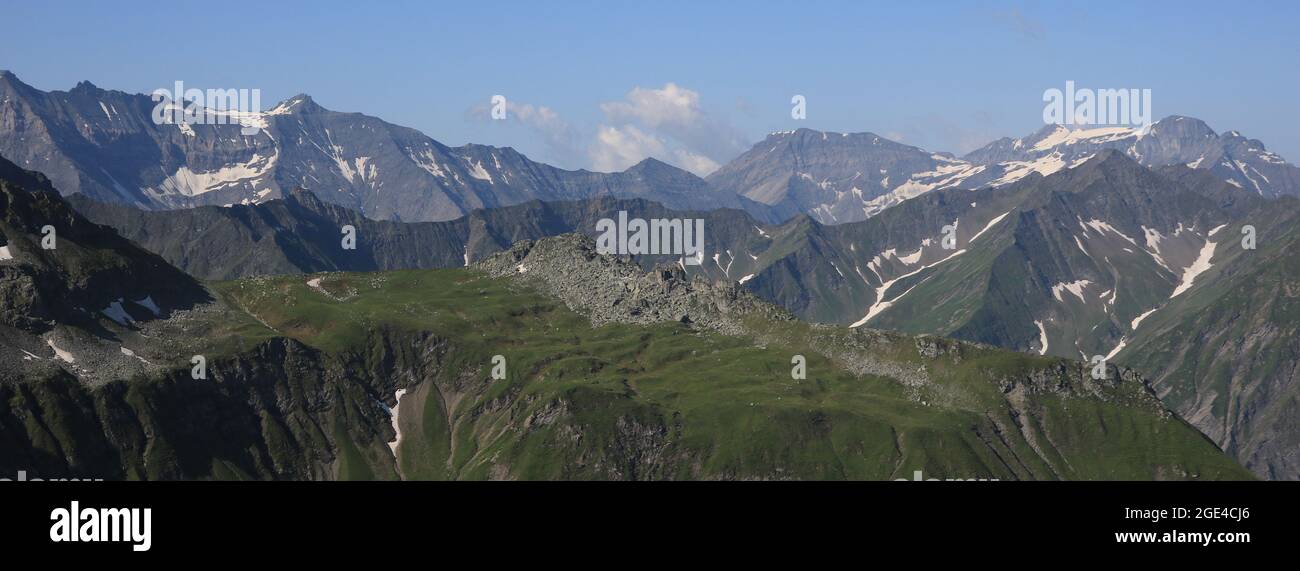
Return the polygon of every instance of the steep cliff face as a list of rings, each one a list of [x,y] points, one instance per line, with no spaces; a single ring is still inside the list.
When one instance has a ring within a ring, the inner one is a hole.
[[[89,322],[94,314],[118,304],[111,312],[140,312],[144,307],[128,308],[132,301],[148,299],[146,314],[189,305],[206,299],[206,292],[196,280],[169,265],[161,258],[123,239],[112,230],[89,222],[61,200],[47,179],[36,173],[25,171],[0,157],[0,256],[0,324],[36,332],[47,331],[53,322]]]
[[[1166,403],[1258,475],[1272,479],[1295,479],[1300,472],[1300,225],[1299,205],[1283,200],[1248,218],[1258,231],[1257,249],[1242,249],[1238,232],[1227,233],[1215,258],[1216,274],[1202,286],[1170,301],[1141,321],[1142,335],[1120,353],[1116,360],[1145,371]]]
[[[298,343],[281,338],[263,343],[249,352],[212,362],[208,379],[191,379],[189,368],[171,371],[158,378],[115,381],[90,389],[66,373],[41,381],[0,385],[0,395],[8,405],[0,416],[6,452],[0,456],[0,464],[6,471],[23,470],[40,476],[116,479],[327,479],[367,463],[342,464],[340,449],[382,449],[383,413],[370,385],[343,370],[340,363]]]

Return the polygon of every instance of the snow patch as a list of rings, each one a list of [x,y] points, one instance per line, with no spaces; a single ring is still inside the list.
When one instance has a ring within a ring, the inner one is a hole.
[[[395,392],[396,405],[387,411],[391,414],[391,421],[395,434],[395,439],[388,444],[395,458],[397,449],[402,439],[402,434],[399,425],[399,407],[403,396],[407,393],[407,389],[400,389]]]
[[[476,179],[487,181],[489,183],[493,183],[493,177],[485,170],[480,162],[467,159],[466,162],[472,167],[469,172],[470,176]]]
[[[76,359],[72,354],[57,347],[52,339],[47,339],[47,345],[51,348],[58,359],[70,363],[75,363]]]
[[[1046,330],[1042,322],[1038,320],[1033,321],[1039,330],[1040,338],[1040,343],[1041,347],[1039,353],[1041,355],[1046,355],[1048,348],[1048,339]]]
[[[1140,323],[1147,317],[1159,309],[1158,307],[1145,312],[1142,314],[1134,318],[1131,322],[1131,329],[1136,330]]]
[[[149,361],[139,356],[133,351],[123,346],[120,346],[120,352],[125,356],[132,357],[138,360],[143,363],[147,364],[151,364]]]
[[[1212,267],[1211,260],[1217,245],[1216,243],[1207,241],[1201,250],[1196,260],[1188,267],[1184,271],[1180,283],[1170,296],[1171,299],[1183,293],[1192,287],[1196,278],[1197,277]]]
[[[1087,251],[1082,244],[1077,235],[1073,236],[1073,237],[1076,244],[1079,250],[1087,256],[1089,255]]]
[[[1136,241],[1122,232],[1112,226],[1108,223],[1097,219],[1092,219],[1083,224],[1086,228],[1090,228],[1100,234],[1108,231],[1117,235],[1135,246],[1137,245]]]
[[[1111,351],[1106,355],[1105,360],[1109,361],[1113,357],[1121,351],[1126,345],[1126,338],[1122,337],[1118,345]]]
[[[235,163],[213,171],[201,172],[192,171],[186,166],[182,166],[173,174],[162,181],[155,190],[164,194],[178,194],[186,196],[197,196],[212,191],[261,178],[269,173],[277,162],[278,154],[265,158],[256,153],[245,163]]]
[[[916,263],[921,257],[923,252],[923,248],[918,248],[918,250],[911,254],[907,255],[899,256],[897,259],[901,262],[907,265],[911,265]]]
[[[986,224],[986,226],[969,239],[968,244],[972,243],[980,236],[1005,218],[1011,211],[1005,213],[996,217]]]
[[[118,300],[114,301],[107,307],[100,312],[120,325],[126,326],[134,321],[130,315],[125,310],[122,305],[123,300],[119,298]]]
[[[942,259],[890,280],[886,281],[876,288],[876,300],[862,319],[850,325],[851,328],[861,326],[891,306],[924,281],[918,283],[891,300],[885,301],[884,296],[894,283],[940,264],[965,253],[966,249],[961,249]],[[868,264],[869,268],[875,270],[872,266],[879,258],[878,256],[873,262]],[[894,251],[889,249],[886,255]]]
[[[156,316],[161,316],[162,312],[158,305],[152,300],[151,296],[146,296],[145,298],[132,301],[136,304],[147,309]]]
[[[1053,296],[1059,301],[1064,301],[1062,294],[1067,291],[1076,296],[1082,303],[1086,303],[1083,294],[1084,289],[1092,283],[1088,280],[1078,280],[1068,283],[1058,283],[1052,287]]]
[[[424,150],[421,154],[410,154],[410,158],[422,169],[434,176],[445,179],[447,178],[446,172],[441,167],[432,151],[428,150]]]

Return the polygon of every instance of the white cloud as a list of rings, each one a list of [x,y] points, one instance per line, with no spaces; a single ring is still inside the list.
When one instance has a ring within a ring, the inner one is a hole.
[[[523,103],[524,104],[508,104],[509,116],[530,127],[544,139],[552,155],[568,163],[581,160],[581,137],[569,123],[555,111],[546,106]]]
[[[601,108],[609,124],[599,126],[599,133],[590,150],[593,166],[596,170],[625,168],[647,157],[655,157],[702,176],[716,170],[720,164],[738,155],[748,147],[744,137],[731,125],[709,114],[702,106],[699,93],[673,83],[668,83],[661,88],[634,87],[621,101],[602,103]]]
[[[614,127],[601,125],[598,129],[596,139],[591,148],[591,161],[593,170],[609,172],[623,170],[650,156],[663,156],[665,149],[663,142],[653,135],[645,132],[633,125]]]
[[[544,141],[550,158],[571,165],[586,163],[593,170],[606,172],[621,171],[647,158],[656,158],[703,177],[748,148],[747,142],[737,129],[707,112],[702,105],[700,93],[668,82],[661,88],[634,87],[622,100],[602,103],[599,107],[605,119],[592,131],[587,128],[576,128],[548,106],[507,101],[508,120],[527,127]],[[469,115],[480,120],[490,120],[490,108],[484,103],[469,109]]]
[[[700,120],[699,93],[678,86],[673,83],[667,83],[663,89],[647,89],[635,86],[625,97],[625,101],[602,103],[600,107],[611,121],[638,121],[654,128],[667,125],[684,125]]]
[[[582,134],[557,112],[547,106],[516,102],[507,99],[506,107],[507,111],[506,117],[508,121],[523,125],[539,136],[546,146],[546,159],[567,165],[577,165],[586,160]],[[468,114],[472,118],[483,121],[491,121],[491,107],[486,104],[479,104],[469,109]]]
[[[617,127],[600,126],[594,143],[591,148],[592,169],[599,171],[620,171],[636,164],[647,158],[655,158],[672,164],[701,176],[711,172],[720,167],[719,163],[708,157],[680,147],[673,147],[661,138],[634,125],[625,125]]]
[[[696,154],[684,149],[677,149],[674,153],[674,162],[680,167],[686,170],[701,176],[706,175],[718,169],[721,165],[717,162],[705,156]]]

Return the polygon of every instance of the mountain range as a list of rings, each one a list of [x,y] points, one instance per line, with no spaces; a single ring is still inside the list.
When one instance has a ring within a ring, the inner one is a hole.
[[[172,212],[146,211],[74,198],[73,203],[95,222],[107,224],[193,274],[208,279],[233,279],[265,274],[459,267],[508,249],[514,242],[574,232],[595,235],[596,221],[623,213],[642,218],[703,218],[709,236],[700,266],[681,265],[686,274],[713,282],[731,282],[808,320],[952,337],[1033,353],[1089,361],[1095,356],[1148,363],[1153,384],[1175,409],[1261,475],[1287,479],[1296,470],[1294,417],[1286,412],[1296,405],[1295,319],[1288,309],[1297,278],[1292,265],[1277,262],[1290,248],[1300,217],[1300,201],[1292,198],[1267,199],[1245,192],[1201,169],[1179,166],[1150,170],[1117,151],[1107,151],[1077,167],[1046,176],[1035,174],[1006,187],[975,190],[947,189],[920,196],[863,222],[826,226],[805,215],[778,225],[765,224],[738,210],[674,211],[646,200],[605,198],[571,202],[533,203],[477,212],[456,221],[424,223],[375,222],[300,191],[262,205],[198,208]],[[1243,323],[1226,327],[1243,314],[1227,314],[1203,335],[1167,335],[1228,298],[1262,304]],[[353,252],[333,247],[342,225],[357,224],[360,246]],[[1236,330],[1250,344],[1212,344],[1206,336]],[[1155,360],[1139,348],[1155,341],[1179,343],[1159,353],[1172,361]],[[1168,364],[1201,357],[1214,346],[1219,362],[1167,368]],[[641,256],[642,269],[678,262],[672,256]],[[1239,244],[1246,225],[1255,228],[1257,250],[1247,250]],[[952,249],[943,248],[944,226],[954,228]],[[1268,270],[1272,280],[1243,280],[1241,276]]]
[[[776,133],[707,177],[711,185],[770,205],[780,205],[809,214],[826,225],[862,220],[920,194],[946,187],[978,188],[1007,186],[1033,173],[1047,175],[1080,164],[1104,150],[1119,150],[1147,167],[1182,165],[1206,170],[1240,188],[1264,197],[1300,196],[1300,170],[1266,149],[1260,141],[1248,139],[1234,131],[1219,136],[1201,120],[1173,115],[1144,128],[1114,127],[1072,128],[1050,124],[1029,137],[997,140],[960,158],[890,141],[870,133],[829,133],[805,129]]]
[[[530,200],[567,200],[600,196],[642,197],[681,208],[744,208],[760,219],[776,220],[782,213],[735,194],[715,191],[699,177],[650,158],[620,173],[568,171],[533,161],[512,149],[477,145],[448,147],[416,131],[364,115],[326,110],[306,95],[293,97],[264,112],[237,113],[228,124],[154,123],[151,96],[104,90],[84,81],[69,91],[44,92],[23,83],[10,72],[0,70],[0,154],[25,168],[45,173],[62,193],[156,209],[255,203],[281,196],[288,188],[309,187],[324,200],[350,208],[375,219],[430,221],[455,219],[475,209],[516,204]],[[244,128],[257,128],[256,134],[244,135]]]
[[[591,239],[574,234],[517,243],[467,268],[253,277],[230,282],[200,283],[76,213],[39,177],[0,161],[5,240],[13,255],[0,262],[0,287],[26,290],[52,310],[33,313],[21,298],[4,296],[0,425],[0,470],[28,470],[50,477],[148,479],[893,479],[920,472],[942,479],[1237,479],[1251,476],[1202,435],[1165,408],[1139,374],[1113,366],[1097,377],[1083,364],[932,337],[809,325],[732,284],[693,279],[672,264],[647,272],[629,258],[598,253]],[[102,310],[82,304],[70,283],[105,284],[125,299]],[[50,225],[63,237],[53,249],[30,248],[32,231]],[[45,271],[81,279],[32,279]],[[796,375],[788,366],[802,359],[807,371]]]
[[[1256,141],[1232,131],[1220,136],[1199,120],[1174,115],[1144,128],[1106,127],[1072,128],[1052,124],[1025,138],[997,140],[960,158],[890,141],[871,133],[833,133],[802,129],[773,134],[704,179],[651,158],[617,174],[564,170],[530,160],[513,149],[470,144],[451,148],[417,131],[362,114],[329,111],[304,94],[289,99],[264,112],[224,112],[231,124],[155,123],[151,96],[104,90],[84,81],[69,91],[42,91],[23,83],[12,72],[0,71],[0,155],[49,176],[60,192],[153,209],[256,203],[275,198],[294,188],[308,188],[324,200],[381,220],[438,221],[455,219],[475,210],[538,201],[574,200],[604,196],[646,199],[684,210],[743,209],[765,222],[780,222],[802,212],[827,225],[859,221],[913,197],[939,188],[1005,186],[1034,173],[1046,175],[1081,163],[1104,149],[1120,150],[1147,167],[1183,164],[1210,172],[1244,190],[1264,196],[1300,195],[1300,171]]]
[[[85,385],[165,371],[146,366],[169,358],[115,340],[135,341],[133,328],[152,322],[163,331],[219,316],[231,323],[215,335],[225,355],[253,346],[238,331],[258,329],[257,342],[278,336],[329,352],[351,344],[321,346],[313,340],[341,335],[313,314],[272,308],[267,301],[317,308],[293,286],[302,274],[370,271],[380,282],[410,271],[482,272],[530,287],[598,325],[674,323],[755,339],[755,328],[715,315],[741,296],[777,324],[843,329],[860,340],[946,338],[968,349],[991,347],[1082,364],[1101,359],[1128,367],[1162,402],[1258,477],[1300,479],[1300,334],[1300,266],[1294,258],[1300,230],[1300,186],[1295,167],[1234,131],[1219,135],[1197,119],[1172,116],[1143,129],[1047,127],[1022,139],[1001,139],[962,157],[926,151],[866,133],[826,133],[806,129],[774,134],[704,179],[650,158],[620,174],[566,171],[532,162],[511,150],[473,145],[453,148],[368,116],[327,111],[302,95],[244,120],[263,131],[245,138],[235,125],[155,125],[148,120],[149,98],[81,85],[69,92],[40,92],[0,73],[0,154],[14,153],[23,167],[49,171],[49,180],[12,165],[5,171],[12,184],[43,197],[46,214],[21,216],[24,201],[11,197],[0,268],[16,273],[5,288],[38,301],[5,309],[20,363],[68,371]],[[672,255],[596,258],[573,234],[594,236],[597,221],[623,213],[639,218],[701,218],[706,223],[705,249],[694,266]],[[106,289],[84,286],[104,269],[75,256],[63,262],[35,246],[36,218],[73,219],[72,245],[95,245],[100,239],[76,240],[95,228],[112,254],[89,257],[120,269],[145,259],[151,270]],[[327,274],[304,291],[348,301],[365,274]],[[627,301],[605,277],[626,284],[659,276],[635,289],[635,313],[598,318],[602,305]],[[705,314],[680,309],[701,302],[641,295],[657,288],[706,291]],[[357,230],[356,250],[338,247],[344,225]],[[73,367],[59,353],[95,355]],[[348,315],[359,324],[387,323],[369,314]],[[388,470],[371,454],[364,471]],[[77,371],[99,358],[119,364]],[[313,478],[339,473],[316,465]],[[907,374],[883,374],[907,387]],[[799,319],[776,318],[776,307]]]

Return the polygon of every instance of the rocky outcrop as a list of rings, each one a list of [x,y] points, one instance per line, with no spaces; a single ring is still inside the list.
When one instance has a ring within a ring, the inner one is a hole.
[[[515,276],[564,301],[570,308],[588,315],[596,326],[612,322],[646,324],[672,321],[696,325],[733,335],[745,334],[746,329],[741,322],[746,316],[755,315],[764,319],[794,320],[791,314],[759,299],[733,282],[710,283],[699,277],[688,279],[682,266],[662,265],[647,273],[629,257],[598,253],[593,239],[579,234],[567,234],[547,239],[519,241],[508,250],[477,263],[475,267],[495,277]]]

